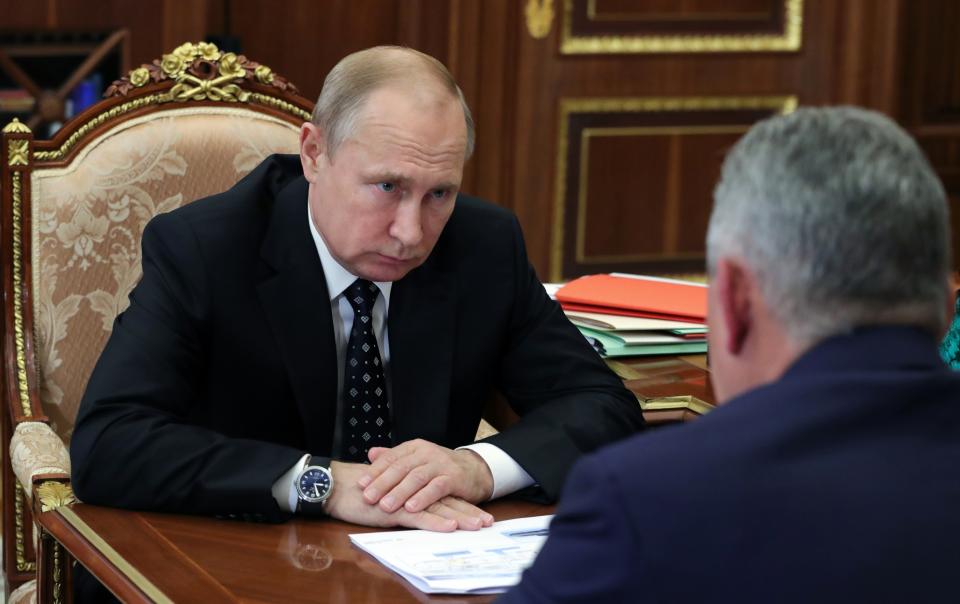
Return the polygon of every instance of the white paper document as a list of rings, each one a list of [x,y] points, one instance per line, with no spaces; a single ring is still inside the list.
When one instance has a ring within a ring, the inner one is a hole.
[[[562,283],[542,283],[548,295],[551,299],[556,300],[556,294],[559,289],[565,284]]]
[[[350,534],[351,542],[372,555],[379,561],[425,593],[489,594],[502,592],[519,582],[523,570],[531,564],[545,541],[552,514],[497,522],[490,527],[475,531],[458,531],[451,533],[440,533],[421,530]]]

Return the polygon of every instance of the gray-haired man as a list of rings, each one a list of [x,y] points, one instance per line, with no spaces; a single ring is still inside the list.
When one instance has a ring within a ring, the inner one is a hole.
[[[854,108],[805,109],[757,124],[734,148],[724,164],[708,235],[710,354],[712,380],[723,406],[694,424],[624,441],[582,460],[572,472],[548,541],[531,569],[503,602],[956,602],[956,570],[960,561],[960,375],[945,368],[936,351],[948,306],[949,232],[944,191],[916,144],[887,117]]]

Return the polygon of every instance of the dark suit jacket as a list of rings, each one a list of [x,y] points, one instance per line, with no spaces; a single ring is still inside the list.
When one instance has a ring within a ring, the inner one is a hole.
[[[236,514],[255,519],[284,519],[271,494],[271,484],[306,452],[329,456],[335,420],[338,372],[329,301],[321,264],[307,223],[307,188],[297,156],[272,156],[229,191],[152,219],[143,235],[143,277],[130,296],[131,305],[118,319],[86,390],[71,443],[74,490],[83,501],[123,507],[209,514]],[[488,440],[508,453],[536,479],[547,497],[556,496],[570,467],[581,453],[635,432],[643,423],[636,400],[609,371],[545,293],[527,259],[520,228],[511,212],[463,195],[429,259],[394,285],[388,314],[395,441],[423,438],[451,448],[472,442],[485,400],[499,389],[523,418],[516,426]]]
[[[910,328],[870,328],[827,340],[799,359],[779,381],[748,392],[691,424],[629,439],[582,460],[571,473],[546,545],[519,585],[500,601],[507,603],[575,602],[958,602],[960,590],[960,375],[944,368],[932,336]]]

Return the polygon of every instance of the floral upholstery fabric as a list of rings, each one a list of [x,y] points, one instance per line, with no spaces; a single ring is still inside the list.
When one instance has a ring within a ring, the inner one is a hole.
[[[68,451],[59,436],[44,422],[22,422],[17,425],[10,443],[10,458],[13,472],[23,487],[27,496],[31,496],[33,476],[41,474],[63,473],[69,475],[71,469]]]
[[[292,124],[236,106],[179,109],[131,120],[99,136],[66,167],[34,172],[31,180],[33,249],[32,254],[35,331],[41,401],[55,431],[68,442],[85,384],[112,329],[114,318],[128,306],[128,295],[141,276],[140,240],[146,223],[155,215],[229,188],[271,153],[297,153],[299,129]]]
[[[36,598],[37,584],[35,579],[33,579],[25,583],[11,593],[7,604],[33,604],[37,601]]]

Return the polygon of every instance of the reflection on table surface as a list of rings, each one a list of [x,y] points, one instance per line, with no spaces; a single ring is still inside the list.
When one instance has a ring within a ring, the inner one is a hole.
[[[384,530],[351,525],[334,520],[298,518],[281,525],[258,524],[210,518],[125,511],[81,504],[42,514],[39,522],[76,558],[125,601],[219,602],[226,601],[311,603],[422,602],[466,602],[477,604],[492,601],[494,596],[430,596],[423,594],[350,543],[348,534]],[[644,414],[651,425],[688,420],[708,411],[714,399],[703,354],[689,357],[650,357],[615,360],[609,364],[646,405]],[[485,506],[498,520],[553,513],[553,507],[508,498]],[[658,397],[678,397],[687,401],[677,406]]]
[[[115,591],[131,588],[145,600],[158,593],[174,602],[209,602],[230,601],[310,603],[421,602],[467,602],[474,604],[492,601],[494,596],[430,596],[423,594],[350,543],[348,534],[385,530],[351,525],[333,520],[298,518],[279,526],[207,518],[126,511],[79,504],[47,514],[44,524],[86,566]],[[498,520],[552,513],[553,507],[508,498],[485,506]]]

